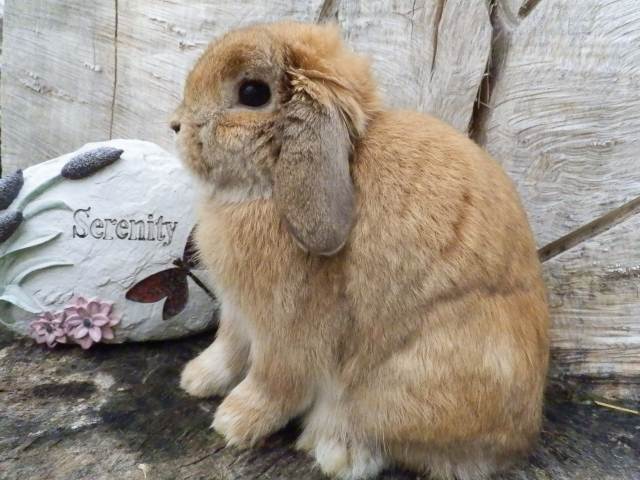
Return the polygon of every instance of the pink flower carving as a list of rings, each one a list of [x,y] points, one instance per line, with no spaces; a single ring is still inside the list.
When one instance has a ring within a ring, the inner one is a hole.
[[[114,339],[113,327],[120,322],[120,318],[113,314],[113,303],[95,299],[87,300],[81,296],[74,298],[72,304],[65,307],[63,311],[57,312],[46,312],[39,314],[37,318],[30,322],[30,334],[38,344],[46,344],[50,349],[61,343],[75,342],[84,349],[88,349],[91,345],[104,339],[109,340]]]
[[[66,331],[69,338],[80,345],[84,349],[88,349],[94,343],[100,342],[103,338],[109,340],[114,338],[113,327],[119,323],[120,318],[112,313],[113,304],[110,302],[104,302],[97,299],[86,300],[85,298],[79,296],[74,299],[74,303],[63,310],[66,316],[65,324],[66,326]]]
[[[40,313],[37,318],[30,322],[30,336],[39,344],[46,344],[49,348],[53,348],[58,344],[67,342],[65,326],[65,317],[63,312],[54,313],[50,312]]]

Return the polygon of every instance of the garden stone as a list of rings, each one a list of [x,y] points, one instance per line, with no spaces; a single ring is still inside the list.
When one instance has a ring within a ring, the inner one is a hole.
[[[32,336],[42,344],[77,343],[86,348],[97,342],[147,341],[181,337],[211,328],[216,321],[217,305],[210,281],[196,263],[190,238],[195,222],[193,204],[196,193],[193,182],[177,158],[152,143],[135,140],[113,140],[108,142],[89,144],[77,151],[31,167],[0,180],[0,195],[6,208],[0,212],[0,321],[15,333]],[[51,336],[49,324],[55,327],[58,336]],[[59,336],[60,328],[66,329],[67,339]],[[67,326],[65,317],[72,319]]]

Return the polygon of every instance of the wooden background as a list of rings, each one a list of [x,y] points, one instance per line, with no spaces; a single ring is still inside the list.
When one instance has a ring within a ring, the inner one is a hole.
[[[291,18],[313,22],[338,21],[351,47],[372,57],[376,74],[389,104],[434,113],[470,135],[493,154],[511,174],[525,202],[542,255],[553,314],[553,377],[559,384],[598,396],[640,400],[640,217],[640,113],[640,1],[634,0],[251,0],[5,0],[2,82],[2,166],[4,174],[78,148],[85,142],[121,137],[146,139],[172,150],[172,135],[167,126],[168,115],[178,103],[185,74],[209,41],[228,29],[255,22]]]

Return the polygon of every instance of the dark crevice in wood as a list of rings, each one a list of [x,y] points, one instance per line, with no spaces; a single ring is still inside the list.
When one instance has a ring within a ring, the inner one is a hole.
[[[542,0],[526,0],[520,8],[519,7],[518,13],[518,17],[523,18],[527,17],[535,8],[541,1]]]
[[[640,196],[611,211],[565,235],[549,243],[538,250],[538,254],[542,262],[549,260],[566,251],[612,228],[638,213],[640,213]]]
[[[112,139],[113,137],[113,133],[115,110],[116,97],[117,93],[118,73],[118,26],[119,19],[118,0],[114,0],[115,12],[114,39],[114,72],[112,92],[110,115],[109,134],[109,138]]]
[[[445,8],[446,0],[439,0],[436,9],[434,16],[434,23],[432,43],[433,43],[433,52],[431,66],[431,78],[432,80],[435,70],[435,66],[438,48],[439,35],[439,31],[444,9]],[[414,4],[414,12],[415,10],[415,2]],[[412,26],[413,29],[413,23]]]
[[[469,136],[479,144],[483,144],[484,128],[489,109],[489,104],[495,82],[494,81],[497,75],[498,61],[497,54],[499,42],[502,42],[503,38],[501,34],[502,29],[498,20],[498,0],[489,0],[487,4],[489,11],[489,16],[492,28],[492,33],[489,53],[485,70],[479,86],[468,128]],[[506,48],[503,44],[501,48]]]
[[[413,0],[412,7],[410,13],[410,21],[411,25],[410,36],[410,40],[411,44],[413,44],[414,32],[414,26],[415,22],[414,19],[416,8],[416,4],[417,0]]]
[[[339,13],[340,0],[324,0],[319,12],[316,22],[317,23],[338,22],[338,11]]]
[[[181,468],[192,466],[197,464],[216,455],[219,452],[225,449],[227,445],[223,445],[221,446],[216,448],[211,452],[209,452],[205,455],[201,456],[194,460],[190,461],[190,462],[179,465],[180,469]]]

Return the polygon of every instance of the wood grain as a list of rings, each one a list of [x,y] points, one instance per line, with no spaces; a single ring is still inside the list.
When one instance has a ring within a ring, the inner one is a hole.
[[[640,257],[640,215],[636,215],[613,228],[551,259],[544,264],[553,321],[552,333],[553,351],[553,375],[564,383],[584,391],[592,391],[607,398],[623,398],[640,400]]]
[[[229,0],[193,3],[184,1],[154,0],[131,0],[118,3],[118,66],[112,137],[141,138],[153,141],[168,149],[173,149],[173,134],[168,127],[168,118],[180,102],[184,80],[191,66],[210,42],[230,29],[254,23],[272,21],[287,18],[313,22],[318,16],[323,2],[319,0],[297,2],[293,0],[282,0],[267,2],[256,0],[241,2]]]
[[[491,28],[486,2],[482,0],[454,0],[358,1],[342,1],[337,15],[349,43],[355,50],[368,55],[372,60],[373,68],[387,103],[393,107],[414,109],[433,114],[447,121],[463,132],[468,131],[475,100],[483,75],[490,50]]]
[[[484,0],[367,1],[352,0],[334,1],[309,0],[305,2],[290,0],[237,2],[229,0],[196,3],[165,0],[99,0],[90,4],[79,0],[25,1],[11,0],[7,7],[5,75],[3,79],[3,156],[6,170],[27,166],[76,148],[84,142],[112,137],[141,138],[155,142],[168,149],[173,147],[172,133],[167,127],[168,118],[179,102],[185,74],[210,41],[230,29],[253,23],[290,19],[305,21],[338,21],[354,48],[372,57],[374,68],[390,106],[417,108],[444,118],[463,131],[467,130],[490,47],[490,26]]]
[[[494,0],[499,4],[511,23],[516,23],[530,14],[541,0]]]
[[[83,0],[6,0],[3,33],[2,103],[2,162],[4,172],[9,173],[19,167],[25,167],[76,149],[86,142],[108,139],[114,76],[114,2],[110,1],[87,2]]]
[[[515,181],[527,207],[538,244],[542,246],[640,195],[640,171],[637,158],[640,145],[640,47],[640,3],[633,0],[568,2],[561,0],[542,1],[514,28],[505,34],[509,36],[507,50],[498,53],[499,73],[494,82],[489,112],[483,136],[484,145],[504,165]]]
[[[640,3],[617,0],[605,4],[596,1],[568,2],[553,0],[530,2],[499,0],[492,54],[491,98],[480,124],[480,141],[506,167],[521,193],[539,244],[545,257],[552,257],[544,266],[552,307],[553,378],[568,389],[576,389],[586,394],[615,398],[640,399],[640,280],[638,254],[633,248],[638,245],[640,182],[640,164],[635,160],[640,142],[640,116],[638,92],[640,88],[640,52],[631,44],[640,44]],[[527,15],[509,15],[517,5],[527,5]]]

